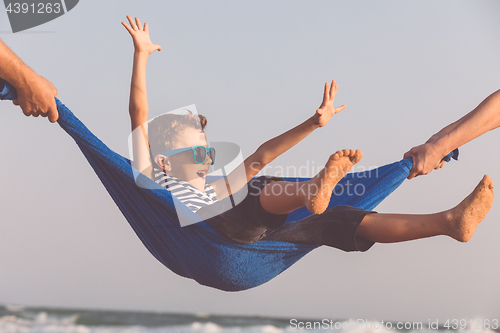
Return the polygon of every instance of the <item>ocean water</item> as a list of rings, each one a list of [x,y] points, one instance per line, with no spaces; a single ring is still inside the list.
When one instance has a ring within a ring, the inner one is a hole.
[[[342,333],[386,333],[390,332],[421,333],[479,332],[488,333],[500,333],[498,326],[494,321],[486,323],[483,319],[474,319],[468,322],[449,323],[449,326],[430,327],[428,322],[422,322],[420,326],[414,322],[400,322],[397,328],[398,322],[365,321],[349,319],[328,320],[314,319],[297,319],[291,322],[290,318],[255,317],[210,315],[206,314],[182,314],[147,312],[70,309],[64,309],[7,305],[0,305],[0,333],[309,333],[329,332]]]

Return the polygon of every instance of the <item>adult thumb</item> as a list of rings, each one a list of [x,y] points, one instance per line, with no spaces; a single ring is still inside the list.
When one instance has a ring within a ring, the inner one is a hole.
[[[59,116],[57,109],[57,107],[54,99],[54,101],[53,105],[51,105],[47,113],[49,121],[52,123],[56,122],[58,120]]]

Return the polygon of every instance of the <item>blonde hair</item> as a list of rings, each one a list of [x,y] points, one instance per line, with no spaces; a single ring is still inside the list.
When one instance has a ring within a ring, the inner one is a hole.
[[[199,115],[194,115],[191,111],[187,111],[190,113],[181,115],[177,114],[164,114],[152,120],[148,126],[148,136],[152,160],[157,155],[172,149],[174,141],[178,139],[179,134],[185,129],[189,127],[204,131],[207,123],[206,117]]]

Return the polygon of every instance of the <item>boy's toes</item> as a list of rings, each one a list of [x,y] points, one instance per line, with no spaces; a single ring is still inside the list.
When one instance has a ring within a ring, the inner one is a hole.
[[[343,156],[344,156],[348,157],[351,156],[351,151],[353,150],[348,149],[344,149],[343,152]]]
[[[357,163],[361,160],[362,156],[362,154],[361,150],[345,149],[344,150],[340,150],[330,156],[330,160],[333,161],[337,161],[342,157],[348,157],[351,161],[353,164]]]
[[[485,175],[482,180],[487,188],[493,192],[494,189],[493,182],[490,176],[489,175]]]
[[[361,150],[355,150],[353,155],[350,157],[351,161],[355,164],[359,162],[362,159],[363,155]]]
[[[343,156],[348,157],[352,157],[356,155],[357,151],[358,150],[350,149],[345,149],[341,152],[343,152]]]

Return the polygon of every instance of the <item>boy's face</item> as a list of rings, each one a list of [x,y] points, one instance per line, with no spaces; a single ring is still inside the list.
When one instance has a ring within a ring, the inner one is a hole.
[[[206,174],[212,161],[208,155],[202,165],[195,162],[192,151],[188,151],[168,157],[170,166],[170,170],[166,170],[166,173],[189,183],[201,191],[204,192]],[[203,146],[208,147],[205,133],[200,129],[196,129],[192,127],[188,127],[179,134],[178,139],[174,141],[172,149],[182,148],[196,146]]]

